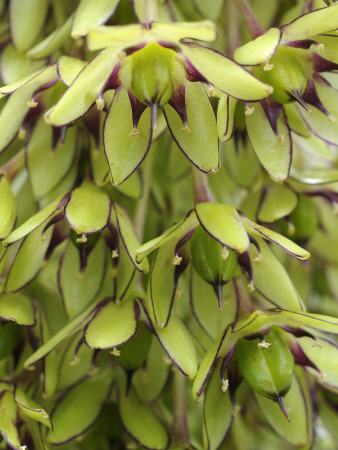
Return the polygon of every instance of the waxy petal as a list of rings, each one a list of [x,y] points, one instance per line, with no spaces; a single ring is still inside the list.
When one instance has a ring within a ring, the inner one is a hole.
[[[93,4],[91,0],[82,0],[76,10],[73,21],[71,29],[71,36],[75,39],[87,35],[89,31],[106,22],[109,18],[114,12],[120,0],[95,0],[95,8],[93,8]]]
[[[70,86],[75,79],[81,71],[87,64],[87,62],[79,59],[67,56],[62,56],[57,63],[57,71],[60,79],[66,86]]]
[[[234,58],[239,64],[246,65],[258,65],[268,63],[270,59],[275,53],[277,49],[281,39],[282,33],[278,28],[270,28],[267,32],[253,40],[236,49],[234,53]]]
[[[0,241],[7,237],[12,230],[15,222],[17,210],[17,204],[14,195],[10,189],[10,185],[7,179],[4,175],[0,173],[0,196],[1,200],[0,205]]]
[[[8,321],[13,321],[17,324],[21,326],[34,326],[36,321],[35,318],[35,312],[33,306],[31,302],[27,297],[22,294],[13,294],[5,293],[0,296],[0,316],[1,320]]]
[[[192,66],[210,83],[222,91],[235,98],[246,101],[256,101],[265,98],[271,94],[273,90],[270,86],[265,84],[260,81],[234,61],[228,58],[224,55],[218,52],[202,46],[197,43],[182,43],[182,52]]]

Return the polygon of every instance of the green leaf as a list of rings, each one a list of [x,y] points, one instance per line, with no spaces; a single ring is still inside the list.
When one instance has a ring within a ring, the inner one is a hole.
[[[106,249],[104,241],[101,238],[87,257],[87,265],[84,271],[80,272],[80,254],[78,249],[70,242],[69,242],[63,255],[60,261],[58,276],[58,283],[64,305],[68,316],[72,318],[75,317],[85,309],[88,305],[97,295],[103,282],[104,276],[106,271],[107,259]]]
[[[33,231],[45,222],[49,218],[54,214],[56,210],[61,208],[63,196],[60,196],[47,206],[31,217],[19,227],[16,229],[4,240],[3,245],[8,246],[21,239]]]
[[[228,389],[226,392],[222,391],[222,385],[220,373],[220,365],[216,365],[210,378],[206,391],[204,403],[204,423],[208,444],[208,449],[213,450],[217,450],[223,441],[233,422],[232,405]]]
[[[25,296],[21,294],[11,294],[5,293],[0,296],[0,316],[2,320],[10,321],[14,321],[17,325],[24,326],[31,326],[35,325],[35,314],[34,309],[30,300]]]
[[[298,198],[295,192],[287,186],[275,183],[265,189],[262,195],[262,199],[258,213],[257,219],[261,222],[271,223],[277,220],[290,214],[296,207],[298,202]]]
[[[272,242],[277,245],[292,256],[302,261],[308,260],[310,256],[310,253],[299,246],[289,239],[280,234],[273,231],[263,226],[256,224],[248,219],[244,216],[242,216],[241,219],[247,232],[255,237],[261,237]]]
[[[177,243],[181,238],[187,234],[198,225],[198,221],[196,215],[194,211],[189,211],[185,217],[175,224],[173,225],[159,236],[144,244],[136,251],[136,261],[140,262],[148,255],[156,249],[160,247],[172,239],[175,239]]]
[[[1,200],[0,205],[0,240],[6,238],[13,228],[15,222],[17,210],[17,204],[14,196],[11,190],[9,183],[7,179],[4,175],[0,173],[0,196]]]
[[[39,227],[28,236],[25,239],[22,243],[8,275],[6,283],[6,292],[14,292],[20,289],[37,276],[37,275],[42,268],[46,252],[50,242],[52,234],[52,229],[48,229],[41,238],[42,229]]]
[[[217,134],[217,126],[214,112],[208,97],[203,87],[200,83],[192,83],[187,81],[185,84],[185,99],[187,118],[187,127],[182,121],[180,117],[173,107],[168,104],[164,107],[164,112],[170,131],[178,146],[192,163],[203,172],[216,172],[219,167],[219,152]]]
[[[195,206],[196,213],[200,223],[206,232],[223,245],[240,253],[245,252],[249,247],[249,239],[244,227],[243,226],[237,211],[234,207],[230,205],[211,203],[200,203]]]
[[[15,47],[20,51],[24,51],[28,50],[38,37],[45,23],[49,4],[49,0],[27,0],[23,3],[19,0],[11,0],[9,10],[9,20],[11,33],[11,37]]]
[[[75,79],[84,67],[86,66],[87,62],[74,57],[66,56],[61,56],[57,63],[57,69],[59,77],[66,86],[70,86]]]
[[[60,48],[65,42],[69,37],[71,29],[71,25],[73,20],[73,15],[70,15],[63,25],[56,29],[49,35],[44,39],[28,51],[27,55],[34,60],[44,58],[52,54]]]
[[[265,297],[271,302],[281,308],[290,309],[296,311],[302,311],[304,308],[303,304],[290,279],[285,269],[278,259],[263,240],[259,239],[258,243],[260,247],[261,255],[259,256],[257,251],[254,246],[251,247],[250,252],[250,259],[254,262],[252,263],[254,284],[255,288]]]
[[[107,194],[106,194],[90,182],[84,182],[81,186],[75,189],[71,194],[71,196],[65,208],[65,216],[70,226],[75,230],[77,234],[89,234],[98,232],[107,226],[110,216],[110,200]]]
[[[26,416],[32,419],[41,423],[51,429],[52,429],[52,424],[49,416],[44,409],[39,406],[36,402],[26,395],[22,388],[18,387],[15,391],[15,401],[22,413]]]
[[[322,8],[299,17],[288,24],[281,27],[282,33],[282,43],[298,40],[307,39],[315,35],[324,33],[336,29],[338,20],[338,5],[332,4],[330,6]]]
[[[14,394],[8,390],[6,390],[0,393],[0,432],[4,439],[13,449],[20,450],[22,449],[21,442],[16,424],[18,419],[18,408],[15,402],[14,398]]]
[[[52,146],[52,136],[53,132],[52,127],[46,124],[42,116],[35,126],[26,149],[26,160],[32,188],[35,198],[39,199],[43,197],[47,194],[61,182],[69,171],[74,160],[76,151],[76,143],[77,133],[74,128],[68,130],[65,141],[63,145],[59,144],[53,151]]]
[[[125,210],[115,203],[114,206],[119,233],[128,254],[131,260],[137,269],[145,273],[149,273],[149,264],[146,258],[139,264],[136,260],[136,250],[141,246],[135,232],[134,227],[130,219]]]
[[[257,156],[263,166],[274,181],[282,182],[288,177],[291,161],[291,143],[289,130],[281,116],[278,118],[277,125],[278,135],[275,134],[270,125],[263,108],[258,102],[253,105],[255,109],[253,113],[245,116],[246,126],[250,141]]]
[[[58,102],[53,109],[48,112],[46,119],[49,123],[55,126],[62,126],[73,122],[83,116],[90,109],[97,99],[118,62],[118,56],[119,48],[107,48],[101,52],[89,62],[77,76]]]
[[[99,306],[92,318],[85,328],[83,336],[86,343],[90,348],[95,348],[104,349],[116,347],[123,344],[131,339],[136,334],[138,329],[137,322],[140,312],[138,304],[134,301],[130,300],[125,300],[119,304],[109,301]]]
[[[120,417],[128,433],[139,443],[146,448],[155,449],[166,449],[169,444],[169,438],[166,430],[161,422],[155,414],[151,406],[139,401],[132,389],[126,401],[123,399],[121,393],[118,406]]]
[[[98,417],[109,394],[111,387],[112,379],[112,373],[106,370],[95,376],[84,381],[73,388],[60,402],[57,406],[52,415],[53,430],[49,431],[47,438],[47,442],[53,445],[65,443],[86,431]]]
[[[183,374],[193,378],[195,377],[198,369],[196,349],[195,348],[192,337],[189,333],[181,319],[172,313],[169,322],[165,328],[161,328],[154,324],[155,333],[164,349],[170,358]]]
[[[291,444],[298,447],[304,447],[312,441],[309,432],[311,427],[308,424],[309,416],[308,406],[306,401],[304,392],[296,376],[295,375],[289,393],[284,397],[285,406],[290,418],[290,422],[284,419],[280,410],[278,403],[271,400],[258,394],[255,394],[255,398],[265,418],[275,431],[284,439]]]
[[[103,132],[104,146],[106,155],[112,178],[112,183],[116,185],[120,184],[134,172],[144,159],[150,147],[152,135],[152,130],[150,108],[147,108],[142,114],[137,127],[137,131],[134,130],[131,103],[126,89],[121,88],[115,92],[112,103],[106,116]],[[119,120],[122,116],[124,121]]]
[[[195,43],[182,43],[182,49],[183,53],[198,72],[210,83],[229,95],[240,100],[249,101],[256,101],[267,97],[273,90],[270,86],[263,83],[256,78],[249,72],[233,61],[220,53]]]
[[[253,40],[236,49],[234,53],[234,58],[239,64],[246,65],[257,65],[261,64],[268,63],[270,59],[275,53],[280,42],[282,32],[277,28],[270,28],[267,32]]]
[[[98,0],[95,4],[95,8],[93,8],[93,4],[91,0],[81,0],[79,6],[77,7],[72,25],[72,29],[71,36],[76,39],[82,36],[87,35],[90,30],[93,29],[107,21],[114,12],[120,0]]]

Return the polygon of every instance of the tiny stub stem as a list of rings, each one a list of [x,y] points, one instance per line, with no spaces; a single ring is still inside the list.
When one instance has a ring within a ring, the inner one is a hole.
[[[209,202],[214,202],[213,197],[208,182],[207,175],[199,170],[195,167],[192,167],[193,181],[195,201],[196,204],[200,203]]]

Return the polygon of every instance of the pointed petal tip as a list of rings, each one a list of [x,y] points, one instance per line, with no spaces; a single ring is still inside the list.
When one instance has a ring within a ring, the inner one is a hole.
[[[289,422],[290,422],[290,418],[286,409],[286,407],[284,401],[284,397],[282,396],[278,396],[277,399],[277,401],[280,407],[281,411],[287,420]]]

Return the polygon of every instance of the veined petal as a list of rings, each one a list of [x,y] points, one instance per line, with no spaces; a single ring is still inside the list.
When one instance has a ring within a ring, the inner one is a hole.
[[[47,121],[54,126],[62,126],[71,123],[84,115],[95,102],[104,87],[105,83],[109,80],[119,62],[118,55],[121,47],[111,47],[104,50],[91,60],[78,75],[59,101],[46,117]]]
[[[239,64],[248,65],[257,65],[265,63],[268,63],[269,59],[274,55],[280,42],[282,33],[278,28],[270,28],[267,32],[253,40],[236,49],[234,53],[234,58]]]
[[[262,99],[270,95],[273,90],[270,86],[261,82],[250,73],[238,64],[221,53],[202,46],[196,43],[188,42],[181,43],[183,55],[185,55],[192,66],[210,83],[216,86],[217,88],[235,98],[246,101],[254,101]]]
[[[133,173],[144,159],[150,147],[152,136],[152,129],[150,108],[147,108],[142,114],[139,121],[137,129],[134,129],[132,106],[126,89],[122,88],[116,91],[111,105],[104,122],[103,135],[105,152],[114,185],[120,184]]]
[[[322,8],[306,14],[283,26],[281,28],[283,34],[281,43],[286,43],[292,41],[306,39],[312,36],[337,29],[338,19],[338,4],[331,4],[330,6]]]

